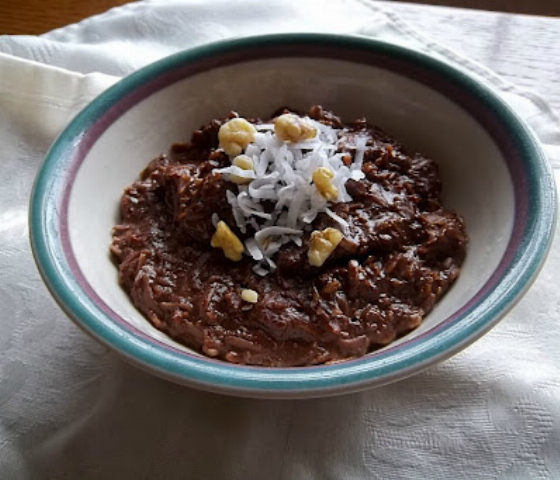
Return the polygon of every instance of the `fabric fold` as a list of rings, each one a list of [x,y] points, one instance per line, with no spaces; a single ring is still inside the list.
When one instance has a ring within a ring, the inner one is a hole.
[[[560,354],[558,348],[560,303],[556,277],[560,264],[560,240],[557,234],[544,270],[522,301],[490,333],[450,360],[402,382],[353,395],[307,401],[264,401],[225,397],[187,389],[156,378],[129,365],[74,326],[50,297],[34,266],[27,238],[28,201],[35,173],[53,139],[87,103],[121,77],[154,60],[177,51],[221,39],[262,33],[308,31],[356,34],[398,44],[437,57],[485,81],[527,122],[541,141],[558,176],[560,164],[560,127],[557,117],[542,97],[514,86],[486,68],[430,40],[429,35],[412,28],[382,3],[369,0],[272,0],[266,3],[258,0],[155,0],[133,3],[38,37],[0,37],[0,160],[5,181],[0,184],[0,360],[0,478],[5,479],[136,479],[213,478],[344,479],[491,479],[560,478]]]

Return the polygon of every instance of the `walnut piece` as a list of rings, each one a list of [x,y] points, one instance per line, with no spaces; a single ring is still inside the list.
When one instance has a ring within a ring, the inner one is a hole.
[[[299,142],[314,138],[317,133],[317,129],[308,121],[294,114],[283,114],[274,120],[274,130],[277,137],[282,140],[288,142]]]
[[[232,164],[238,167],[243,170],[248,170],[255,171],[253,160],[249,156],[245,155],[238,155],[233,159]],[[243,184],[247,184],[251,182],[253,178],[247,178],[232,174],[230,177],[230,180],[235,183],[240,185]]]
[[[258,299],[258,294],[255,290],[249,289],[243,289],[241,293],[241,297],[245,302],[252,303],[257,303]]]
[[[327,167],[318,167],[313,173],[312,178],[315,185],[320,194],[327,200],[335,200],[338,198],[339,192],[337,188],[332,183],[332,179],[334,175],[333,171]]]
[[[249,143],[253,142],[255,137],[256,129],[253,125],[243,118],[234,118],[221,126],[218,135],[220,146],[228,155],[233,156],[239,155],[247,147]]]
[[[327,228],[321,231],[312,231],[311,236],[308,253],[308,258],[310,265],[317,267],[322,266],[342,240],[344,236],[343,233],[336,229],[332,228]]]
[[[216,231],[211,240],[211,246],[217,248],[221,248],[227,258],[233,261],[240,261],[244,250],[244,246],[237,236],[233,233],[227,224],[223,221],[219,221],[216,227]]]

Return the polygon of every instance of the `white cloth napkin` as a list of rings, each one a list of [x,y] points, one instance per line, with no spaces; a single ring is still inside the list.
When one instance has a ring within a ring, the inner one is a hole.
[[[542,98],[517,88],[486,69],[434,43],[405,24],[393,13],[380,11],[378,3],[366,0],[292,1],[163,0],[134,3],[39,37],[0,37],[0,246],[0,477],[4,479],[283,479],[560,479],[560,289],[556,280],[560,264],[560,245],[558,237],[540,277],[522,301],[497,327],[469,348],[444,363],[405,381],[358,394],[307,401],[262,401],[225,397],[176,386],[131,367],[76,328],[53,302],[35,270],[27,239],[27,203],[34,175],[51,141],[78,110],[121,75],[172,52],[220,38],[269,32],[310,31],[357,33],[399,43],[433,54],[480,77],[501,94],[529,122],[539,136],[555,168],[560,168],[560,125]]]

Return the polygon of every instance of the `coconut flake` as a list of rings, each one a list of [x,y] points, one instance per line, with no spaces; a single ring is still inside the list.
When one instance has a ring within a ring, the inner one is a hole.
[[[216,227],[220,220],[219,215],[217,213],[213,213],[211,219],[213,226]]]
[[[330,208],[325,208],[325,213],[330,217],[341,225],[345,230],[349,227],[349,223],[331,210]]]
[[[254,239],[255,238],[250,238],[245,241],[245,246],[248,252],[252,257],[255,261],[259,261],[263,259],[263,253],[259,247]]]
[[[246,170],[234,165],[219,169],[214,169],[215,172],[227,175],[227,179],[230,180],[232,176],[235,176],[246,179],[255,179],[256,175],[254,170]]]
[[[262,244],[262,241],[266,238],[273,236],[279,236],[288,234],[295,235],[301,235],[304,233],[300,230],[291,228],[275,226],[271,226],[262,229],[255,234],[254,238],[258,244]]]
[[[367,143],[367,138],[363,136],[359,136],[356,140],[355,145],[355,152],[353,164],[351,166],[351,170],[357,170],[361,171]]]
[[[265,268],[260,264],[257,264],[253,267],[253,271],[259,275],[262,276],[266,276],[269,272],[269,270]]]
[[[304,141],[294,143],[282,141],[275,136],[273,123],[255,125],[257,132],[252,143],[247,146],[244,153],[253,160],[254,170],[244,170],[233,165],[215,170],[229,180],[233,174],[250,181],[244,185],[237,185],[238,193],[228,190],[226,194],[237,226],[242,233],[247,233],[247,227],[254,229],[253,235],[245,240],[246,253],[257,262],[253,269],[258,275],[265,275],[277,267],[272,258],[284,244],[294,243],[301,248],[303,244],[303,234],[312,230],[311,224],[320,213],[325,213],[341,226],[341,230],[347,230],[348,222],[332,211],[327,200],[318,192],[312,181],[313,172],[320,167],[330,168],[334,174],[332,182],[339,192],[336,202],[347,202],[353,200],[344,186],[349,179],[360,180],[365,177],[362,167],[367,146],[367,136],[355,136],[354,146],[345,145],[345,151],[341,152],[342,142],[348,143],[344,130],[339,130],[304,116],[305,121],[310,122],[317,130],[315,137]],[[353,151],[353,163],[348,167],[342,158],[348,154],[348,150]],[[213,223],[220,221],[216,214],[212,219]],[[266,212],[262,202],[267,202]]]
[[[246,228],[247,220],[240,209],[238,204],[237,197],[232,191],[228,190],[226,192],[226,197],[228,202],[232,208],[232,212],[237,226],[242,233],[246,233]]]

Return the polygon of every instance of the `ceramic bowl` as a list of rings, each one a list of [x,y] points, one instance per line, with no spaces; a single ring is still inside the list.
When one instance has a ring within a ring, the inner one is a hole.
[[[316,397],[355,391],[403,379],[453,355],[481,336],[500,320],[530,286],[546,257],[555,221],[555,189],[552,174],[537,140],[528,128],[496,94],[476,80],[440,61],[401,47],[357,37],[309,34],[254,37],[221,42],[178,53],[148,66],[122,80],[93,101],[70,124],[53,144],[37,177],[31,201],[31,240],[36,262],[51,293],[70,318],[91,335],[133,363],[157,375],[188,386],[233,395],[274,398]],[[364,116],[401,140],[408,150],[420,150],[440,163],[446,206],[464,216],[471,241],[460,278],[418,329],[366,357],[332,365],[279,369],[240,366],[210,359],[182,346],[154,328],[133,305],[118,283],[117,270],[109,254],[112,226],[118,221],[119,201],[123,188],[131,184],[150,159],[167,150],[173,142],[188,140],[193,129],[234,109],[244,116],[268,116],[281,105],[303,110],[318,103],[349,121]]]

